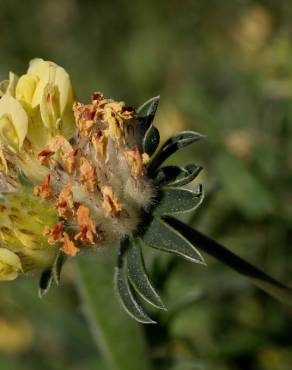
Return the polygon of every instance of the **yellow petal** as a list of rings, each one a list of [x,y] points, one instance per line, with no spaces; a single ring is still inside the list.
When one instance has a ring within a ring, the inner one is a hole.
[[[55,83],[59,90],[60,98],[60,110],[62,115],[66,109],[67,106],[71,107],[70,108],[71,113],[72,113],[72,109],[74,97],[73,91],[69,75],[68,74],[62,67],[58,67],[56,70],[55,79],[54,83]]]
[[[16,90],[15,95],[16,95],[16,99],[30,106],[38,83],[39,81],[39,77],[35,75],[29,75],[27,74],[20,77],[16,86]]]
[[[20,271],[21,272],[22,271],[22,267],[20,259],[15,253],[4,248],[0,248],[0,281],[10,281],[16,279]]]
[[[46,70],[51,66],[57,67],[57,64],[53,63],[55,62],[45,61],[41,58],[35,58],[30,61],[29,67],[27,73],[36,75],[40,78],[41,78]]]
[[[9,79],[8,88],[7,86],[6,94],[11,96],[14,97],[15,97],[15,91],[18,80],[18,76],[12,72],[9,72]]]
[[[32,76],[36,76],[39,80],[31,102],[31,107],[34,108],[40,106],[41,116],[44,122],[45,127],[52,131],[51,134],[56,135],[56,129],[67,138],[72,137],[75,129],[75,123],[72,108],[74,100],[74,94],[69,75],[65,70],[65,69],[50,61],[45,61],[42,59],[35,59],[30,62],[30,66],[27,73]],[[48,84],[55,97],[53,104],[50,109],[44,97],[48,91]]]
[[[39,83],[36,90],[33,98],[32,105],[34,107],[40,104],[45,86],[50,83],[58,87],[59,92],[60,106],[60,112],[62,115],[68,104],[73,104],[73,93],[70,78],[68,74],[65,69],[50,61],[45,61],[41,59],[34,59],[30,64],[30,66],[28,70],[28,74],[35,75],[39,78]]]
[[[30,119],[28,129],[27,137],[29,141],[32,145],[35,152],[38,152],[42,150],[48,143],[51,138],[51,136],[50,132],[44,125],[43,121],[41,117],[41,114],[39,109],[35,109],[30,111]]]
[[[20,103],[16,99],[11,96],[5,94],[0,100],[0,141],[4,141],[14,149],[19,150],[22,146],[24,140],[26,136],[28,128],[28,117],[24,109]]]
[[[17,150],[19,146],[19,142],[17,134],[13,124],[10,117],[7,115],[3,115],[0,119],[0,135],[4,142],[5,142],[12,148]]]
[[[45,126],[54,134],[58,128],[58,124],[60,123],[60,115],[59,92],[57,87],[50,83],[45,86],[43,92],[42,99],[40,103],[40,107],[41,117]]]

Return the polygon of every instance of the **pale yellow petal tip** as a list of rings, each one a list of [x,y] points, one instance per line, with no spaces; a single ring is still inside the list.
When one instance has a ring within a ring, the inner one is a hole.
[[[0,248],[0,281],[10,281],[15,280],[18,276],[19,273],[22,272],[22,267],[20,259],[15,253],[9,250],[4,248]]]

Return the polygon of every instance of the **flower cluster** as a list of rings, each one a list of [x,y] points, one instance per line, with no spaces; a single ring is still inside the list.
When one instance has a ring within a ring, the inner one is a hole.
[[[57,252],[61,251],[70,256],[76,255],[82,248],[88,250],[108,245],[131,234],[138,226],[141,209],[147,209],[151,203],[154,192],[153,186],[145,174],[145,165],[149,160],[149,156],[141,151],[137,144],[140,139],[134,110],[123,103],[104,98],[101,93],[94,93],[89,104],[73,102],[73,92],[68,74],[62,68],[51,62],[36,59],[32,61],[27,73],[19,78],[10,72],[10,80],[1,83],[0,115],[0,193],[5,192],[0,207],[0,228],[1,262],[3,266],[0,275],[0,279],[14,279],[19,271],[29,271],[50,265]],[[37,256],[46,256],[41,264]]]
[[[204,264],[204,260],[193,244],[176,229],[176,224],[169,215],[194,210],[203,200],[202,186],[196,190],[181,188],[197,177],[202,168],[193,164],[182,167],[162,165],[166,159],[178,150],[202,138],[201,134],[191,131],[181,132],[168,140],[158,149],[160,138],[159,131],[153,124],[160,97],[152,98],[136,110],[123,103],[106,98],[98,91],[93,94],[88,105],[75,101],[70,79],[66,71],[54,63],[37,59],[32,61],[26,74],[19,78],[11,72],[9,80],[0,83],[0,280],[14,280],[19,274],[41,270],[40,295],[46,293],[52,282],[59,284],[62,266],[67,257],[73,257],[84,251],[89,252],[113,245],[119,246],[114,282],[122,305],[129,314],[137,320],[146,323],[153,322],[138,301],[132,291],[152,305],[161,309],[165,307],[147,275],[142,250],[148,246],[179,255],[192,262]]]

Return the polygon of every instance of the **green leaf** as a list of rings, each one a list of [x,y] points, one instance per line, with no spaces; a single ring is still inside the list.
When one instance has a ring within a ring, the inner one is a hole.
[[[157,110],[159,104],[160,98],[160,96],[156,96],[143,103],[136,111],[138,117],[145,118],[146,118],[149,120],[149,124],[151,124],[153,120]]]
[[[157,170],[162,163],[170,156],[178,150],[191,144],[205,137],[205,136],[193,131],[184,131],[180,133],[167,140],[166,142],[160,149],[149,165],[148,168],[149,173],[152,173]]]
[[[160,136],[159,132],[157,128],[151,124],[147,131],[146,132],[142,141],[142,151],[146,153],[150,156],[155,152],[159,144],[160,140]]]
[[[47,293],[51,286],[53,279],[52,270],[50,267],[42,272],[39,283],[39,297],[41,298]]]
[[[101,354],[102,354],[106,361],[108,370],[150,370],[149,357],[147,353],[146,344],[143,331],[141,326],[126,314],[122,308],[117,302],[113,286],[113,273],[116,262],[116,248],[108,248],[101,253],[89,254],[80,254],[75,260],[77,286],[85,316],[90,330]]]
[[[264,272],[230,251],[220,244],[196,230],[180,221],[170,216],[167,216],[163,218],[167,225],[173,228],[191,243],[221,262],[225,264],[242,275],[250,279],[252,283],[260,288],[275,298],[284,303],[292,306],[292,288],[278,281]]]
[[[161,219],[155,217],[147,229],[143,236],[143,241],[148,245],[154,248],[173,253],[182,257],[192,262],[203,264],[205,263],[203,258],[192,243],[191,243],[183,236],[176,230],[166,223]]]
[[[53,264],[52,269],[53,278],[57,286],[58,285],[60,284],[60,280],[61,272],[63,266],[66,260],[66,256],[63,252],[59,251],[57,255]]]
[[[159,132],[157,128],[152,124],[160,101],[160,95],[150,99],[138,108],[136,112],[137,114],[138,121],[140,125],[140,129],[142,136],[142,151],[146,153],[150,156],[155,152],[159,144],[160,138]]]
[[[147,302],[160,309],[166,309],[160,297],[152,285],[147,274],[141,247],[139,239],[135,239],[127,251],[127,266],[129,279],[132,285],[138,294],[142,296]]]
[[[25,174],[21,169],[18,169],[18,179],[21,185],[27,188],[33,188],[34,184],[32,182]]]
[[[153,212],[159,215],[168,214],[172,214],[188,212],[194,210],[202,203],[204,195],[203,196],[202,185],[199,185],[198,190],[194,191],[186,189],[181,189],[168,187],[166,188],[162,188],[160,192],[160,197],[158,203],[158,205],[154,208]]]
[[[186,185],[192,181],[198,176],[201,171],[203,167],[194,165],[195,164],[191,164],[184,167],[172,166],[166,166],[159,169],[156,172],[153,176],[154,178],[154,183],[161,186],[177,186],[177,187]]]
[[[120,253],[118,259],[118,263],[115,269],[115,273],[114,278],[115,289],[120,300],[122,306],[129,315],[137,321],[146,324],[151,324],[155,323],[147,314],[135,298],[133,294],[130,286],[128,280],[126,261],[125,256],[126,256],[123,244],[120,249]]]

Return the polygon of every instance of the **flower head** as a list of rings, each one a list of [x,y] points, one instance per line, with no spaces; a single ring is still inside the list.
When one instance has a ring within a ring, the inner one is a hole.
[[[93,252],[101,248],[109,248],[115,244],[120,244],[120,253],[115,281],[124,308],[140,322],[153,322],[136,301],[129,286],[129,280],[138,294],[158,308],[165,308],[147,276],[141,246],[147,245],[180,255],[191,261],[203,263],[200,253],[165,221],[165,215],[184,212],[195,209],[203,199],[201,187],[196,191],[179,188],[195,179],[202,167],[194,165],[179,167],[171,166],[161,167],[164,161],[177,150],[202,138],[200,134],[189,131],[180,133],[166,142],[157,152],[159,133],[153,122],[159,99],[154,97],[136,110],[121,102],[106,98],[99,92],[95,92],[88,103],[74,102],[70,78],[63,68],[53,63],[37,59],[32,61],[26,74],[18,78],[12,73],[8,82],[1,84],[0,117],[0,270],[0,280],[13,280],[20,273],[43,269],[41,280],[41,293],[45,293],[53,278],[58,284],[59,274],[54,269],[60,269],[66,257],[73,257],[83,252]]]

